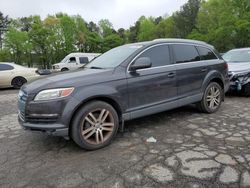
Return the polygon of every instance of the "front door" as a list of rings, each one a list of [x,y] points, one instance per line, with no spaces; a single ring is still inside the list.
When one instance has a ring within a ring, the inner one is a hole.
[[[153,67],[139,70],[138,69],[135,73],[127,71],[127,76],[128,86],[129,102],[129,111],[134,111],[153,106],[172,100],[176,97],[177,93],[176,82],[176,76],[175,66],[171,62],[169,46],[165,44],[161,45],[163,44],[150,47],[142,53],[135,59],[142,57],[146,57],[150,58]]]

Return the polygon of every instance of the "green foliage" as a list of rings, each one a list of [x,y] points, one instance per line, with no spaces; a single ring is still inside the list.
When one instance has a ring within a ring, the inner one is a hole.
[[[141,17],[140,20],[139,33],[137,37],[137,40],[140,41],[144,41],[151,40],[155,38],[156,24],[155,26],[154,20],[153,18],[149,18]]]

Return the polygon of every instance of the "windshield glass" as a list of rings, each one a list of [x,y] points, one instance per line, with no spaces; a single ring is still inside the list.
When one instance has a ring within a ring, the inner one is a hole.
[[[118,66],[119,65],[131,55],[137,50],[141,48],[143,46],[139,45],[124,45],[110,50],[102,55],[98,57],[85,66],[85,67],[90,68],[99,68],[103,69],[108,68],[114,68]]]
[[[224,60],[225,60],[229,62],[250,62],[250,50],[234,50],[236,51],[232,50],[234,51],[230,51],[226,53],[222,56]]]

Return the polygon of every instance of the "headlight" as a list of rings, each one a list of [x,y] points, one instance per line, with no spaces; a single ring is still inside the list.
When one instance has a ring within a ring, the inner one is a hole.
[[[60,88],[56,89],[52,89],[44,90],[38,93],[35,98],[34,101],[50,100],[54,99],[63,98],[68,96],[73,92],[74,88]]]

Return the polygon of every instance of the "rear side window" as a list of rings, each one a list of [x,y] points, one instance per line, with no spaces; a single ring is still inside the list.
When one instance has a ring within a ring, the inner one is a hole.
[[[5,64],[0,64],[0,71],[12,70],[15,68],[13,66]]]
[[[175,56],[176,63],[183,63],[196,61],[200,61],[200,57],[197,50],[194,46],[190,45],[177,44],[172,46],[173,47],[173,51]]]
[[[197,48],[199,52],[201,60],[210,60],[217,59],[216,55],[210,50],[207,48],[198,46]]]
[[[169,47],[168,45],[158,45],[160,46],[156,46],[149,49],[140,55],[138,58],[142,57],[146,57],[150,58],[152,63],[152,67],[164,66],[167,65],[171,64],[170,58]]]
[[[89,63],[89,61],[88,57],[80,57],[79,60],[80,60],[80,64],[85,64]]]

